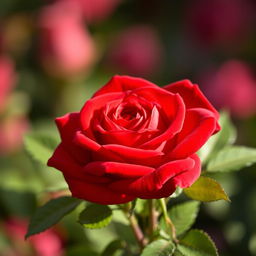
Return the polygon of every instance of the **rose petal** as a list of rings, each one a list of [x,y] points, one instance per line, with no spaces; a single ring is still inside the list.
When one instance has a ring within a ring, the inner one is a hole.
[[[172,180],[175,185],[181,187],[181,188],[185,188],[190,186],[199,178],[201,171],[201,162],[199,157],[195,154],[190,156],[194,161],[195,162],[194,167],[190,169],[185,172],[179,174],[175,176]]]
[[[95,183],[106,183],[110,182],[110,179],[106,177],[96,177],[98,176],[88,174],[83,171],[83,167],[72,158],[66,150],[62,142],[56,149],[53,155],[48,161],[47,165],[55,168],[61,171],[66,177],[71,177],[69,178]]]
[[[139,179],[135,179],[116,181],[112,182],[109,186],[112,190],[119,192],[125,190],[127,194],[132,195],[136,197],[143,198],[153,198],[159,196],[159,191],[161,190],[165,183],[172,179],[176,176],[193,168],[195,163],[193,159],[188,158],[186,159],[178,160],[167,163],[147,175],[143,176]]]
[[[108,83],[96,92],[93,96],[94,97],[104,94],[108,93],[119,92],[124,92],[129,90],[133,90],[137,88],[144,87],[154,87],[158,88],[159,87],[152,83],[151,83],[148,81],[140,78],[136,78],[128,76],[123,76],[115,75]]]
[[[118,156],[122,158],[124,162],[128,162],[132,164],[140,164],[149,166],[158,165],[161,163],[163,155],[165,155],[163,153],[158,151],[152,150],[147,150],[129,147],[121,145],[111,144],[107,144],[109,145],[104,145],[102,146],[106,151],[111,152]]]
[[[136,165],[124,163],[114,162],[109,162],[95,161],[97,162],[92,162],[88,164],[83,168],[85,173],[87,173],[93,175],[102,176],[106,174],[108,176],[110,175],[114,177],[121,178],[137,178],[148,174],[155,170],[154,168],[149,167],[140,165]]]
[[[81,147],[82,147],[87,150],[96,151],[100,150],[101,146],[96,142],[93,140],[89,138],[80,131],[77,131],[74,137],[74,143],[75,143]]]
[[[185,116],[185,106],[182,100],[179,95],[175,95],[175,98],[176,106],[172,108],[176,110],[176,111],[170,125],[169,126],[166,130],[158,136],[154,138],[140,146],[142,148],[153,148],[157,145],[161,144],[164,141],[169,140],[175,136],[182,128]]]
[[[183,80],[168,85],[164,87],[163,88],[173,93],[177,93],[181,96],[185,103],[187,109],[192,108],[205,108],[213,112],[214,115],[217,121],[219,118],[219,114],[204,95],[196,84],[192,84],[191,81],[187,80]],[[215,133],[220,130],[220,127],[218,123],[217,124],[215,132]]]
[[[72,179],[68,177],[65,177],[73,196],[81,199],[96,203],[108,205],[113,204],[121,204],[126,203],[135,199],[135,197],[133,196],[128,195],[124,193],[120,193],[114,192],[108,188],[104,185],[87,183],[87,182],[76,180],[78,179]]]
[[[105,107],[108,102],[112,101],[116,101],[117,105],[119,101],[120,103],[125,95],[125,94],[121,92],[117,92],[119,93],[104,94],[93,98],[87,101],[83,107],[80,113],[80,121],[82,128],[82,129],[89,137],[93,139],[93,134],[91,130],[90,132],[91,119],[92,121],[95,117],[96,119],[95,112],[97,111],[101,111]],[[117,100],[119,99],[120,101]]]
[[[157,109],[162,109],[165,116],[168,120],[168,121],[172,121],[176,114],[178,108],[181,103],[182,105],[182,100],[180,96],[178,94],[174,94],[159,87],[145,87],[143,88],[139,88],[133,91],[135,92],[133,93],[153,103],[159,108]]]
[[[83,171],[82,167],[78,164],[76,162],[70,155],[65,148],[62,142],[56,149],[53,154],[51,158],[48,160],[47,165],[51,167],[53,167],[63,172],[63,173],[72,177],[76,177],[78,179],[84,179]]]
[[[80,124],[79,115],[81,115],[77,112],[73,112],[75,113],[70,113],[65,115],[61,117],[56,118],[55,121],[61,136],[62,141],[68,142],[72,141],[75,134],[80,128]]]
[[[84,165],[87,158],[88,152],[80,149],[74,145],[73,140],[77,131],[79,130],[81,126],[80,127],[79,113],[75,112],[73,113],[67,114],[61,117],[56,118],[55,121],[59,131],[62,141],[63,145],[65,145],[66,151],[70,153],[77,161],[83,163]]]
[[[182,131],[178,134],[176,140],[175,144],[175,148],[171,149],[169,155],[168,153],[167,158],[175,159],[179,159],[187,157],[193,154],[200,149],[214,132],[216,128],[216,119],[214,115],[211,111],[205,109],[199,108],[194,108],[187,111],[185,120]]]

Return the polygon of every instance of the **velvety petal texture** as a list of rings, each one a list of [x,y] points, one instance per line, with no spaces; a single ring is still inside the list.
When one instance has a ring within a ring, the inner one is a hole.
[[[74,197],[101,204],[122,204],[138,198],[147,199],[167,197],[171,195],[178,186],[183,188],[191,186],[200,175],[201,169],[200,158],[195,154],[204,144],[210,136],[219,131],[220,127],[218,123],[219,114],[208,101],[197,85],[192,84],[189,80],[185,80],[171,84],[161,88],[154,84],[143,79],[126,76],[114,76],[109,82],[95,93],[92,98],[85,103],[80,112],[70,113],[56,119],[56,123],[61,137],[61,142],[49,160],[48,165],[54,167],[62,172]]]

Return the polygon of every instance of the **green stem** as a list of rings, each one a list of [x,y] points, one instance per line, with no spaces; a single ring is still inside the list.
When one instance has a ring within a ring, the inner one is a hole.
[[[130,208],[131,204],[125,204],[126,207],[122,208],[123,212],[128,220],[129,222],[135,237],[139,246],[142,251],[147,244],[147,240],[144,235],[139,225],[138,224],[137,220],[134,214],[130,212]]]
[[[129,220],[129,221],[134,234],[139,246],[140,246],[141,250],[142,249],[146,246],[147,242],[147,241],[144,236],[144,235],[137,222],[137,220],[134,215],[135,214],[130,215]]]
[[[177,243],[179,242],[176,236],[176,230],[174,225],[170,218],[169,218],[167,210],[166,203],[164,198],[160,198],[162,199],[159,199],[160,206],[162,210],[163,216],[167,227],[169,227],[171,231],[171,235],[174,242]]]
[[[150,238],[153,239],[155,230],[157,229],[157,212],[155,208],[155,199],[150,199],[148,200],[149,212],[149,230]]]

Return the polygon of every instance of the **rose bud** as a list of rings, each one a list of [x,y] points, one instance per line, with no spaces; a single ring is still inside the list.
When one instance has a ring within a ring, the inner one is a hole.
[[[61,142],[49,160],[47,164],[62,171],[71,191],[73,196],[82,199],[101,204],[119,204],[128,202],[138,198],[147,199],[167,197],[171,195],[178,186],[182,188],[188,187],[199,177],[201,168],[200,160],[196,153],[209,137],[220,129],[218,122],[219,115],[199,89],[197,85],[192,84],[189,80],[180,81],[161,88],[154,84],[143,79],[126,76],[114,76],[107,84],[100,89],[85,103],[80,112],[69,113],[55,120],[61,136]]]
[[[2,112],[6,106],[7,103],[9,99],[9,97],[14,86],[15,79],[14,66],[12,61],[7,57],[2,56],[1,58],[0,56],[0,112]]]
[[[208,72],[208,74],[203,76],[202,83],[205,93],[217,108],[225,108],[229,110],[235,117],[242,118],[246,118],[256,113],[256,81],[251,72],[249,66],[245,63],[238,61],[233,60],[225,63],[217,70]]]
[[[93,64],[95,56],[95,47],[92,39],[88,32],[84,27],[78,10],[71,4],[58,3],[49,7],[48,7],[43,10],[39,23],[41,29],[40,33],[40,56],[44,67],[49,74],[56,76],[62,76],[64,77],[79,74],[89,69]]]
[[[159,71],[162,63],[163,52],[163,48],[157,35],[156,31],[151,26],[141,25],[132,27],[124,31],[115,38],[112,43],[109,52],[107,59],[107,65],[111,67],[119,72],[123,73],[127,73],[131,75],[145,76],[149,76],[158,72]]]
[[[77,5],[78,8],[82,11],[84,19],[85,19],[87,23],[96,23],[104,20],[108,18],[113,12],[119,4],[121,0],[61,0],[64,2],[70,2],[73,4]]]
[[[190,35],[198,41],[204,45],[209,46],[227,46],[231,47],[235,44],[239,44],[244,39],[248,36],[247,35],[251,29],[253,15],[251,9],[249,1],[245,0],[216,0],[212,1],[198,0],[192,3],[188,6],[186,23],[187,29]]]

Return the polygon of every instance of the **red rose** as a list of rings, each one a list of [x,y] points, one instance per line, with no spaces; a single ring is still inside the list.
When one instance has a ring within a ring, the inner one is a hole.
[[[114,76],[108,83],[95,93],[93,97],[87,101],[80,112],[72,113],[56,119],[62,141],[47,164],[62,171],[73,195],[75,197],[102,204],[118,204],[128,202],[136,198],[146,199],[167,197],[173,193],[177,186],[184,188],[189,186],[200,176],[200,158],[195,154],[213,133],[217,132],[220,128],[217,122],[218,118],[218,113],[207,100],[196,85],[187,80],[174,83],[161,88],[143,79],[124,76]]]

